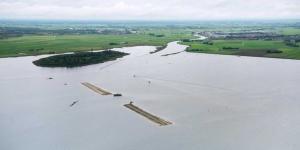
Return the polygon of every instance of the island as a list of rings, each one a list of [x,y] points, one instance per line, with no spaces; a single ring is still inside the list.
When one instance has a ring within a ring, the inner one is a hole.
[[[36,66],[47,67],[76,67],[89,65],[94,64],[103,63],[109,61],[115,60],[124,56],[128,55],[128,53],[126,53],[110,50],[104,50],[106,51],[94,52],[79,52],[71,54],[66,54],[50,56],[51,57],[42,58],[33,62]]]

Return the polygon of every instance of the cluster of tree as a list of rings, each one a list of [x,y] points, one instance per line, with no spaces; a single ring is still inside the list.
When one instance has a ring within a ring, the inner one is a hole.
[[[158,37],[164,37],[166,35],[160,34],[149,33],[148,35]]]
[[[299,45],[298,45],[296,40],[285,40],[284,42],[287,46],[294,47],[299,47]]]
[[[40,51],[45,49],[43,48],[39,48],[35,49],[29,49],[29,51]]]
[[[119,43],[111,42],[110,41],[109,45],[119,45]]]
[[[283,51],[275,49],[271,49],[266,51],[268,53],[282,53]]]
[[[223,48],[222,46],[222,49],[227,50],[239,50],[239,48],[237,47],[228,47],[224,46]]]
[[[33,34],[41,32],[38,28],[25,28],[9,27],[0,27],[0,39],[3,39],[13,37],[19,37],[25,34]]]
[[[193,52],[198,51],[204,51],[202,49],[194,48],[187,48],[186,51],[190,51],[192,52],[195,51]]]
[[[204,41],[201,43],[208,45],[213,45],[213,42],[208,40]]]
[[[121,29],[106,29],[102,30],[99,30],[98,33],[107,35],[111,34],[118,35],[127,34],[131,34],[134,32],[129,30],[130,29],[119,30]]]
[[[183,39],[180,41],[185,42],[191,42],[191,40],[189,39]]]
[[[33,62],[35,65],[45,67],[75,67],[88,65],[93,64],[102,63],[108,61],[114,60],[129,54],[125,53],[116,51],[108,50],[107,51],[95,52],[81,52],[72,54],[68,54],[58,55],[48,57],[37,60]]]

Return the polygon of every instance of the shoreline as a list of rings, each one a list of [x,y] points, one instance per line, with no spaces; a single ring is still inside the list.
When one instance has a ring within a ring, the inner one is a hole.
[[[151,46],[155,47],[159,47],[161,46],[154,45],[146,45],[142,44],[140,45],[132,45],[132,46],[130,45],[122,47],[116,47],[104,49],[90,50],[84,50],[72,51],[68,51],[62,52],[51,54],[47,53],[43,53],[35,55],[26,54],[24,55],[17,55],[19,54],[14,55],[10,55],[8,56],[4,55],[0,55],[0,59],[5,58],[10,58],[25,57],[36,56],[36,57],[45,55],[46,56],[50,56],[66,54],[81,52],[96,52],[109,50],[121,48],[129,48],[133,47],[148,46],[153,47]],[[167,45],[172,42],[173,42],[175,41],[171,41],[166,44]],[[162,46],[164,45],[160,45]]]
[[[0,54],[0,59],[11,58],[31,57],[40,57],[40,58],[52,56],[57,55],[70,54],[78,52],[97,52],[101,51],[125,48],[138,47],[143,46],[156,47],[154,48],[160,47],[160,46],[154,45],[148,45],[142,44],[140,45],[136,45],[120,47],[115,47],[110,49],[106,49],[92,50],[94,51],[88,50],[72,51],[60,52],[62,53],[49,54],[45,53],[36,55],[30,55],[14,56],[16,55],[8,56],[1,56]],[[245,57],[262,58],[275,59],[292,60],[297,60],[299,61],[300,59],[294,58],[276,57],[256,56],[240,55],[230,54],[212,53],[208,52],[204,52],[198,51],[200,52],[194,51],[190,51],[186,50],[191,46],[183,43],[184,42],[176,40],[174,41],[168,42],[168,43],[164,45],[160,45],[162,46],[166,46],[173,42],[177,42],[177,44],[181,45],[188,46],[187,49],[184,50],[182,50],[188,53],[201,54],[219,55],[230,56]]]
[[[256,56],[241,55],[227,54],[212,53],[200,52],[196,52],[184,50],[184,51],[188,53],[199,54],[215,55],[222,56],[228,56],[243,57],[257,58],[268,59],[278,59],[276,60],[280,59],[283,60],[287,60],[300,61],[300,59],[287,58],[281,57],[272,57]],[[186,46],[188,46],[187,44]]]

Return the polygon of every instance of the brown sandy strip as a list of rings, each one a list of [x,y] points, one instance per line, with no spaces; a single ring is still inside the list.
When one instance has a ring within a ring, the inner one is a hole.
[[[103,95],[109,95],[113,94],[109,92],[96,86],[91,84],[87,82],[85,82],[81,83],[81,84],[87,87],[97,93]]]
[[[183,52],[185,51],[181,51],[179,52],[171,53],[162,55],[160,56],[164,56],[175,55]]]
[[[160,126],[164,126],[172,124],[171,122],[165,120],[151,114],[132,104],[125,104],[124,106],[133,111],[143,116],[151,121],[160,125]]]

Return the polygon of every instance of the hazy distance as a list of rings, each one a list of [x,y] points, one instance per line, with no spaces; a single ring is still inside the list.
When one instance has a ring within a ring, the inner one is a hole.
[[[42,0],[0,0],[0,19],[52,19],[93,20],[221,20],[244,19],[300,19],[300,0],[216,0],[211,1],[205,0],[75,0]]]

